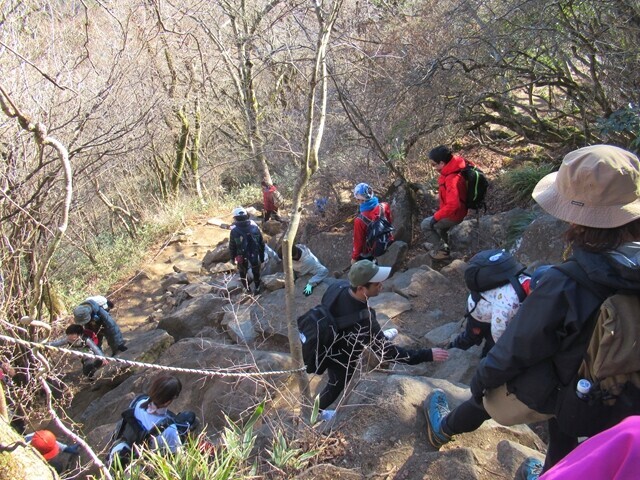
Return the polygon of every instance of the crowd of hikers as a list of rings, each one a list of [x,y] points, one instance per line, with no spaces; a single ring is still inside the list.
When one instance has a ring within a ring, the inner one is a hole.
[[[640,414],[640,324],[636,319],[640,308],[640,163],[633,153],[611,145],[594,145],[567,153],[558,171],[545,176],[535,187],[532,198],[551,215],[569,224],[565,236],[570,254],[561,265],[543,265],[530,272],[507,251],[500,249],[481,251],[469,260],[464,280],[469,291],[464,330],[442,347],[410,349],[393,344],[397,329],[383,330],[368,300],[380,294],[384,281],[392,275],[392,269],[377,262],[394,241],[391,205],[379,200],[370,184],[358,183],[352,192],[359,209],[354,218],[351,264],[346,281],[330,277],[328,270],[306,245],[299,243],[291,247],[294,274],[308,278],[302,294],[309,297],[323,281],[328,286],[319,304],[297,319],[307,373],[328,375],[319,395],[320,419],[330,421],[335,415],[341,394],[354,374],[367,347],[382,361],[410,364],[447,361],[450,349],[465,349],[484,343],[479,365],[471,382],[469,399],[452,409],[444,390],[434,389],[423,403],[429,441],[437,450],[459,434],[476,430],[489,418],[506,426],[547,421],[549,443],[544,464],[529,458],[520,470],[526,480],[565,478],[572,471],[625,471],[630,461],[640,462],[637,445],[625,455],[611,452],[638,437],[638,419],[628,418]],[[192,411],[174,414],[167,409],[183,388],[176,377],[161,374],[151,381],[147,394],[136,397],[116,428],[108,463],[128,463],[134,445],[143,441],[155,449],[176,452],[197,421]],[[434,261],[452,258],[448,231],[483,206],[487,179],[474,164],[441,145],[431,150],[428,156],[438,174],[438,208],[420,223]],[[90,378],[105,362],[102,346],[105,336],[113,356],[127,350],[122,334],[109,312],[114,305],[102,296],[87,298],[73,310],[75,323],[67,328],[66,336],[49,344],[81,348],[94,354],[94,359],[83,360],[83,374]],[[229,253],[246,294],[258,295],[262,292],[261,269],[268,249],[259,226],[243,207],[236,207],[230,229]],[[275,185],[263,181],[263,221],[285,221],[277,212],[283,201]],[[51,432],[37,431],[29,440],[49,461],[70,447],[58,443]],[[601,462],[587,470],[578,452],[588,452],[587,462]],[[603,473],[589,478],[632,478]],[[593,438],[578,447],[581,437]],[[282,259],[282,247],[276,257]]]

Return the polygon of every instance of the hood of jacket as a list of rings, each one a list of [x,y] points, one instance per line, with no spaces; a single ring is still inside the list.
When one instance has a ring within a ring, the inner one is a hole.
[[[617,290],[640,292],[640,242],[631,242],[621,246],[618,249],[603,253],[592,253],[579,249],[575,249],[573,256],[594,283],[600,284],[612,289]]]

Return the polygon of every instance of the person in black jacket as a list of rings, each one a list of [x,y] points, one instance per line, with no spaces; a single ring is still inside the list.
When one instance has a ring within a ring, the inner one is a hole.
[[[545,464],[536,466],[545,472],[577,446],[577,438],[560,430],[555,414],[559,392],[566,387],[575,390],[574,381],[588,345],[596,316],[604,297],[621,290],[640,294],[640,162],[634,154],[614,146],[596,145],[579,149],[566,155],[559,170],[543,178],[534,189],[533,198],[550,214],[570,224],[565,236],[573,252],[573,257],[590,283],[589,287],[578,282],[557,268],[549,269],[529,297],[524,301],[515,317],[487,356],[480,364],[471,382],[472,399],[450,412],[443,390],[434,390],[425,401],[429,438],[437,448],[450,440],[452,435],[472,430],[490,417],[504,425],[524,424],[548,419],[549,443]]]
[[[354,373],[365,346],[370,346],[380,359],[414,365],[419,363],[433,361],[445,361],[448,357],[448,352],[441,348],[410,350],[394,345],[387,339],[376,319],[375,311],[368,306],[368,299],[377,296],[382,288],[382,282],[389,277],[392,268],[379,266],[368,260],[362,260],[353,264],[349,272],[349,286],[343,288],[330,308],[332,315],[338,317],[361,313],[360,319],[350,327],[340,332],[332,345],[327,358],[328,381],[320,394],[319,408],[322,410],[321,419],[328,420],[335,414],[335,410],[326,410],[339,396]],[[345,285],[336,284],[329,288],[339,288]]]
[[[260,274],[261,264],[265,259],[265,244],[260,230],[256,223],[249,219],[247,211],[242,206],[234,209],[232,213],[234,221],[231,227],[229,247],[231,262],[237,266],[241,281],[246,291],[249,291],[249,285],[247,281],[247,274],[250,267],[253,277],[254,288],[253,293],[257,295],[261,290],[261,281]]]

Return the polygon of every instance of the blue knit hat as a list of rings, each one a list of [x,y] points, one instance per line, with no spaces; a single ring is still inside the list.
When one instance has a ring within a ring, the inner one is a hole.
[[[368,184],[364,183],[360,183],[355,186],[353,193],[354,197],[365,201],[371,199],[373,196],[373,190]]]

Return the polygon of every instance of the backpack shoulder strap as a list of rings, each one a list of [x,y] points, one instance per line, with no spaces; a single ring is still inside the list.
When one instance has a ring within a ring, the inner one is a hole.
[[[520,303],[521,303],[526,299],[527,295],[527,294],[519,280],[519,277],[520,273],[518,273],[518,274],[510,278],[509,281],[512,286],[514,289],[518,297]]]

